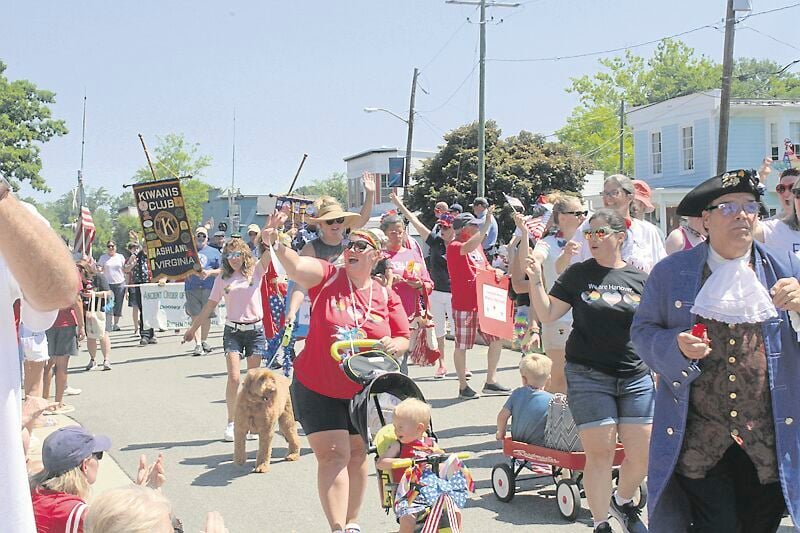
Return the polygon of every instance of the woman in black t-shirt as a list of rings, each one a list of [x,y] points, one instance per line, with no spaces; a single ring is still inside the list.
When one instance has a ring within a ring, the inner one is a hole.
[[[626,237],[626,221],[612,209],[600,209],[591,217],[589,229],[584,232],[593,258],[571,266],[557,279],[548,296],[542,283],[541,265],[531,258],[526,271],[530,279],[530,298],[537,315],[543,323],[554,322],[572,308],[573,329],[566,343],[566,379],[570,406],[587,457],[583,481],[588,502],[595,521],[595,531],[611,532],[607,519],[609,510],[628,531],[646,531],[639,518],[639,511],[630,500],[647,473],[649,444],[654,404],[654,386],[649,370],[635,352],[630,339],[630,327],[642,294],[647,274],[627,264],[621,257],[622,246]],[[621,467],[617,492],[611,494],[611,470],[618,433],[627,453]]]

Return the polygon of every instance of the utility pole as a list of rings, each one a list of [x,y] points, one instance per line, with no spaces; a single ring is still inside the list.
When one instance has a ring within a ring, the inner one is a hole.
[[[730,112],[730,98],[732,78],[734,42],[735,30],[734,26],[735,22],[734,0],[727,0],[724,43],[723,62],[723,70],[721,84],[720,114],[718,148],[717,159],[717,174],[721,174],[726,171]]]
[[[485,73],[486,39],[485,31],[486,23],[486,10],[487,4],[486,0],[471,1],[467,0],[445,0],[449,4],[454,4],[480,6],[480,47],[479,70],[479,94],[478,143],[478,173],[477,196],[485,196]],[[502,3],[494,1],[490,1],[487,7],[518,7],[520,3]]]
[[[619,135],[619,174],[624,174],[624,126],[625,108],[624,99],[622,99],[620,106],[620,112]]]
[[[414,67],[410,100],[409,115],[407,123],[407,140],[403,184],[404,188],[410,186],[410,178],[412,155],[412,148],[413,132],[415,108],[415,97],[418,74],[418,69]]]

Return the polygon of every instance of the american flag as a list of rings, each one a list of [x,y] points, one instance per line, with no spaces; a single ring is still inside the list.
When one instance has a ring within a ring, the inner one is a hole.
[[[535,218],[531,217],[526,219],[525,225],[532,237],[537,240],[541,238],[544,233],[546,227],[551,215],[552,211],[548,211],[543,215]]]
[[[95,227],[90,210],[86,206],[82,206],[80,215],[77,221],[76,230],[73,247],[73,253],[83,255],[91,255],[91,246],[95,236]]]

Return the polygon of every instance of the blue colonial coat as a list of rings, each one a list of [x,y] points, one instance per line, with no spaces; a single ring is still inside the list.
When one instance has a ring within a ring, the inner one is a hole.
[[[692,382],[699,376],[701,369],[678,350],[677,333],[689,330],[696,321],[690,310],[701,287],[702,275],[708,253],[708,245],[704,243],[690,250],[676,253],[656,264],[649,277],[631,328],[631,338],[639,355],[660,378],[657,390],[649,459],[648,487],[649,532],[654,533],[680,533],[688,531],[690,517],[688,499],[672,476],[683,442]],[[789,320],[787,312],[779,310],[779,317],[764,322],[763,333],[771,394],[780,482],[787,507],[796,525],[800,508],[800,442],[797,429],[800,424],[800,344]],[[757,277],[768,290],[781,278],[800,277],[800,261],[792,254],[774,253],[759,243],[754,243],[754,266]]]

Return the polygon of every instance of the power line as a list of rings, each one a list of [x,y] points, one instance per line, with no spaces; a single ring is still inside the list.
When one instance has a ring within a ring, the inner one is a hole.
[[[774,37],[755,28],[748,26],[742,26],[742,29],[749,30],[759,34],[776,42],[794,49],[800,51],[800,48],[792,44]]]
[[[800,6],[800,2],[796,3],[777,8],[749,14],[738,21],[741,22],[750,18],[781,11],[793,8]]]
[[[447,47],[462,29],[469,24],[469,20],[465,18],[465,20],[453,33],[447,40],[444,44],[424,66],[420,68],[420,72],[424,72],[426,68],[432,64]]]

